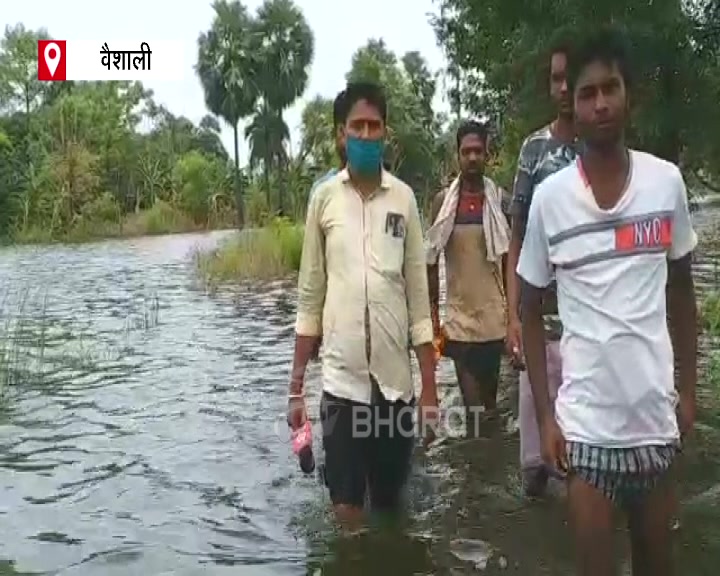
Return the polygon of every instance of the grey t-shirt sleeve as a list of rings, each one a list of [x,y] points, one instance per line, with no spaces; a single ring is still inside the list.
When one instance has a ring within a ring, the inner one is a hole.
[[[518,217],[522,222],[527,220],[530,204],[532,200],[532,195],[534,187],[534,173],[542,143],[538,139],[531,136],[523,143],[519,155],[517,169],[513,185],[511,216]]]

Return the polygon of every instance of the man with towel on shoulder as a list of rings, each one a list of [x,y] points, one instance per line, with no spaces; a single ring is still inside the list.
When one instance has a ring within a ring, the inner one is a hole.
[[[474,121],[466,121],[457,130],[457,140],[460,174],[449,187],[436,195],[432,207],[432,225],[427,234],[428,279],[435,336],[440,336],[438,259],[441,252],[445,254],[446,280],[447,284],[446,317],[441,338],[446,339],[443,354],[453,359],[466,410],[466,429],[469,436],[478,435],[478,415],[481,404],[486,411],[495,409],[500,366],[506,332],[506,309],[504,291],[504,268],[510,233],[507,216],[503,211],[503,190],[484,174],[487,154],[488,131],[485,125]]]

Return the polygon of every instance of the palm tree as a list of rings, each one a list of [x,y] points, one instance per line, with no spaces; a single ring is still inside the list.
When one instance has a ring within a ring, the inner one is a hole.
[[[259,104],[251,123],[245,128],[245,137],[251,142],[249,163],[251,168],[255,168],[261,161],[263,166],[266,194],[268,205],[271,205],[270,190],[270,171],[274,168],[282,169],[287,163],[288,157],[284,144],[290,137],[288,128],[281,115],[269,108],[264,100]]]
[[[221,118],[233,128],[234,138],[235,195],[238,214],[238,227],[244,226],[243,194],[239,163],[239,122],[253,112],[257,98],[256,74],[258,65],[256,50],[256,42],[253,37],[253,22],[246,9],[239,1],[216,0],[213,5],[216,15],[210,30],[201,34],[198,40],[198,61],[196,67],[205,95],[205,102],[210,111]]]
[[[254,37],[257,44],[257,54],[261,63],[256,80],[260,97],[253,122],[246,133],[250,140],[251,156],[257,159],[262,158],[265,175],[266,187],[269,182],[269,171],[276,166],[281,173],[286,168],[287,154],[284,146],[289,137],[289,130],[283,119],[283,111],[293,104],[304,92],[308,81],[308,69],[314,54],[314,39],[312,31],[300,9],[290,0],[266,0],[258,10]],[[281,213],[283,209],[283,189],[281,184],[279,197]]]
[[[324,171],[336,164],[335,139],[333,123],[333,101],[318,95],[305,106],[302,113],[301,121],[302,139],[299,158],[304,160],[308,158],[312,161],[314,170]]]

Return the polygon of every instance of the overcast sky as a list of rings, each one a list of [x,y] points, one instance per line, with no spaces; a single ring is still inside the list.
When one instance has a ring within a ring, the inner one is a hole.
[[[183,82],[164,82],[146,83],[155,93],[156,100],[177,115],[183,115],[197,123],[206,113],[202,90],[193,70],[198,35],[210,27],[214,15],[210,0],[121,0],[117,2],[94,0],[8,0],[3,2],[0,18],[4,26],[21,22],[31,29],[45,27],[54,38],[67,40],[76,39],[161,39],[182,41],[185,46],[185,76]],[[437,12],[437,4],[431,0],[294,0],[304,13],[315,35],[315,56],[309,74],[309,86],[302,98],[284,114],[291,131],[293,147],[298,147],[300,114],[305,102],[319,94],[332,98],[341,89],[354,52],[370,38],[383,37],[390,49],[401,55],[406,51],[417,50],[426,58],[432,71],[442,69],[444,60],[429,22],[429,14]],[[232,133],[228,127],[223,127],[223,140],[229,151],[232,147]],[[246,0],[245,5],[253,13],[263,0]],[[246,143],[242,142],[241,151],[242,162],[247,156]]]

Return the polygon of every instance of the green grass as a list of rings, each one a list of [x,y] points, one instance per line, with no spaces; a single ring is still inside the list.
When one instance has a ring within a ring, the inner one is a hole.
[[[706,295],[700,306],[700,318],[702,326],[706,333],[712,343],[711,348],[705,369],[705,380],[708,387],[713,393],[713,398],[719,390],[720,392],[720,352],[715,345],[720,337],[720,292],[712,291]]]
[[[159,235],[198,231],[205,228],[194,223],[191,218],[182,211],[168,203],[161,201],[157,201],[152,208],[129,214],[117,221],[107,220],[98,220],[81,217],[72,228],[64,232],[48,230],[42,227],[34,226],[16,233],[13,238],[14,242],[20,244],[44,244],[56,242],[79,243],[109,238],[133,237]]]
[[[703,326],[711,337],[716,337],[720,336],[720,292],[714,291],[707,294],[700,307],[701,317]]]
[[[242,231],[216,249],[208,252],[198,252],[195,256],[198,272],[209,284],[220,284],[245,280],[266,280],[282,278],[291,275],[299,270],[303,243],[303,227],[287,220],[278,218],[274,220],[266,227]]]

